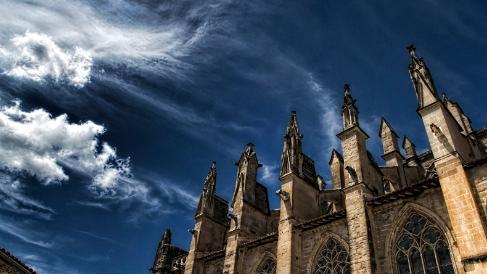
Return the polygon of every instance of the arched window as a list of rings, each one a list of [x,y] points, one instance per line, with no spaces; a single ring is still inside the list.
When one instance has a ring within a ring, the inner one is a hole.
[[[401,227],[399,235],[395,244],[394,260],[396,264],[395,268],[398,274],[426,274],[454,274],[455,272],[451,259],[450,252],[446,238],[440,229],[432,222],[427,218],[417,213],[412,213],[409,217],[405,224]]]
[[[351,270],[348,252],[337,240],[333,238],[329,238],[319,253],[314,266],[313,270],[313,274],[351,274]]]
[[[266,258],[257,269],[257,273],[260,274],[275,274],[276,272],[276,263],[273,259],[269,258]]]

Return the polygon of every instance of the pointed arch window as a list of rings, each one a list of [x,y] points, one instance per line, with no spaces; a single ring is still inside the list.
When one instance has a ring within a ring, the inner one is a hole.
[[[351,274],[351,269],[350,264],[349,255],[347,251],[343,245],[337,240],[333,238],[329,238],[319,253],[314,266],[312,274]]]
[[[399,235],[395,244],[395,248],[394,259],[396,272],[399,274],[455,274],[447,241],[444,235],[437,225],[424,216],[418,213],[412,213],[400,230]]]
[[[257,271],[258,274],[275,274],[276,272],[276,264],[275,260],[271,259],[272,258],[268,258],[264,260],[258,268]]]

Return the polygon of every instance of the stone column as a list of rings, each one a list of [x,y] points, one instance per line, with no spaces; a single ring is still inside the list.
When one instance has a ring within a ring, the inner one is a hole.
[[[455,237],[464,266],[466,273],[487,273],[487,261],[481,262],[480,258],[487,256],[487,240],[486,231],[481,219],[480,213],[471,187],[462,164],[456,156],[452,155],[436,162],[436,167],[439,178],[442,191],[445,201]]]
[[[373,273],[371,261],[371,255],[369,241],[368,225],[366,211],[365,195],[369,193],[366,185],[361,183],[349,187],[345,189],[345,204],[347,215],[347,220],[349,236],[350,252],[350,256],[352,273],[357,274],[362,274]]]

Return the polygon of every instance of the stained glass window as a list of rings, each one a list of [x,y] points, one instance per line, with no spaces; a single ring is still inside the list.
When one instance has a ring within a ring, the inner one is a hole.
[[[257,270],[257,273],[260,274],[275,274],[276,272],[276,262],[272,259],[268,258],[261,264]]]
[[[452,263],[449,248],[445,237],[439,228],[427,218],[417,213],[412,213],[401,229],[398,239],[395,245],[395,253],[396,271],[400,274],[454,274],[455,272]]]
[[[313,270],[313,274],[351,274],[350,262],[348,253],[344,247],[334,238],[329,238],[319,254]]]

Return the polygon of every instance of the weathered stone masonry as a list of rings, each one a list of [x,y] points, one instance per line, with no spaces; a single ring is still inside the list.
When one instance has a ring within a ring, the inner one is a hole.
[[[260,166],[253,144],[249,144],[238,161],[234,195],[230,203],[216,195],[216,164],[212,165],[206,178],[195,217],[195,226],[190,231],[192,239],[188,253],[171,245],[170,231],[166,232],[159,245],[152,270],[154,274],[176,273],[195,274],[277,273],[281,274],[340,273],[442,273],[487,273],[487,128],[474,129],[470,120],[459,104],[444,95],[440,98],[429,70],[423,58],[417,57],[415,48],[411,45],[408,49],[410,57],[409,73],[418,101],[417,112],[422,119],[431,149],[418,155],[412,140],[406,137],[402,140],[403,156],[399,144],[399,136],[387,120],[382,117],[379,135],[383,145],[384,166],[379,166],[367,148],[368,134],[360,127],[359,110],[349,85],[345,85],[342,113],[343,130],[336,135],[341,142],[341,153],[333,149],[330,159],[331,187],[327,187],[322,177],[317,174],[313,160],[302,151],[302,139],[296,112],[292,112],[284,137],[280,175],[281,187],[276,193],[280,199],[280,209],[269,210],[267,189],[257,181],[257,171]]]

